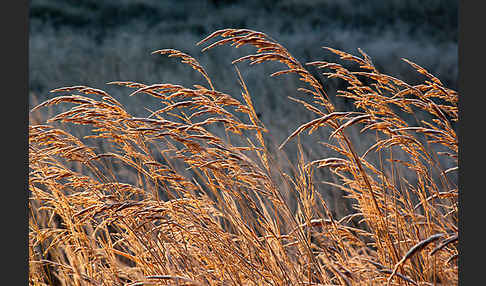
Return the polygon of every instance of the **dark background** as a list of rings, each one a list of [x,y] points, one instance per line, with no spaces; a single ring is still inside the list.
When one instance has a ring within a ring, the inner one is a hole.
[[[31,94],[42,100],[46,98],[49,90],[63,86],[82,84],[117,93],[104,83],[116,80],[128,80],[146,83],[175,82],[190,86],[199,79],[198,75],[171,59],[149,55],[152,51],[165,48],[174,48],[190,54],[200,61],[220,90],[228,92],[239,90],[236,78],[230,63],[236,57],[247,54],[247,50],[241,51],[223,47],[203,53],[194,44],[216,30],[226,28],[247,28],[264,32],[282,44],[302,63],[318,60],[333,60],[332,55],[321,47],[326,46],[357,54],[357,47],[368,53],[381,71],[411,82],[421,79],[401,58],[406,58],[422,66],[440,78],[449,88],[457,89],[458,66],[457,52],[458,32],[458,2],[451,0],[376,0],[368,1],[346,0],[284,0],[280,1],[258,0],[205,0],[199,1],[177,0],[152,1],[146,0],[31,0],[29,18],[29,87]],[[274,112],[284,111],[288,100],[276,93],[295,93],[295,86],[276,87],[275,81],[268,79],[261,83],[263,72],[269,73],[276,71],[275,67],[258,67],[256,71],[244,75],[254,97]],[[331,94],[336,84],[330,83]]]

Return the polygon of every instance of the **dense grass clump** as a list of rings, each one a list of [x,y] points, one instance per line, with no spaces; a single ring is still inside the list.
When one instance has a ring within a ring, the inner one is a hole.
[[[380,72],[361,49],[358,56],[327,47],[345,62],[355,63],[356,71],[337,63],[322,61],[301,64],[284,47],[264,33],[243,29],[227,29],[214,32],[198,43],[206,51],[222,45],[253,47],[256,51],[233,61],[242,92],[232,95],[218,91],[206,70],[195,58],[178,50],[164,49],[153,53],[177,58],[197,71],[205,82],[188,87],[169,83],[152,84],[118,81],[110,84],[132,88],[134,96],[148,95],[157,99],[161,106],[144,117],[134,117],[116,98],[104,91],[84,86],[63,87],[52,91],[64,94],[40,103],[32,110],[29,128],[29,280],[32,285],[395,285],[457,285],[458,198],[457,173],[458,142],[454,126],[458,120],[458,94],[417,64],[404,60],[425,77],[422,83],[413,85]],[[270,143],[271,133],[259,119],[248,89],[236,65],[241,62],[259,63],[272,62],[283,64],[285,69],[272,73],[274,77],[293,74],[307,86],[298,89],[304,97],[288,95],[290,99],[300,104],[315,118],[297,128],[278,147]],[[330,100],[322,83],[309,70],[325,70],[324,76],[343,80],[346,87],[337,93],[353,102],[354,110],[341,110]],[[332,156],[312,159],[298,139],[319,130],[327,132],[312,148],[326,148]],[[53,115],[45,123],[39,112],[57,104],[70,104],[70,109]],[[326,194],[338,190],[344,193],[342,208],[327,199]],[[81,136],[64,124],[89,127],[89,134]]]

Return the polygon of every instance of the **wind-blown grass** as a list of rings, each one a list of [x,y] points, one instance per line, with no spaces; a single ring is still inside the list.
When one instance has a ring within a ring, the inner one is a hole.
[[[124,81],[110,82],[133,89],[132,96],[153,96],[161,105],[145,117],[132,116],[120,102],[105,91],[84,86],[63,87],[52,92],[64,93],[41,103],[32,110],[32,115],[52,105],[69,104],[69,109],[54,115],[46,122],[29,124],[29,230],[29,280],[32,285],[381,285],[410,285],[457,284],[458,190],[456,181],[458,141],[453,124],[458,121],[457,94],[420,66],[405,60],[427,79],[422,83],[413,85],[380,72],[363,50],[353,55],[327,47],[343,61],[355,63],[359,70],[350,70],[338,63],[319,61],[302,64],[284,47],[264,33],[245,29],[226,29],[216,31],[199,42],[206,54],[221,45],[248,46],[257,51],[232,61],[254,64],[276,62],[286,67],[270,75],[293,74],[307,86],[299,89],[307,96],[303,99],[292,98],[316,118],[297,128],[276,148],[268,142],[270,132],[259,119],[250,93],[240,72],[236,70],[242,93],[233,95],[218,91],[204,67],[192,56],[172,48],[153,52],[177,58],[200,74],[205,83],[188,87],[172,83],[146,84]],[[342,79],[347,87],[338,93],[354,102],[354,110],[338,110],[326,93],[326,89],[307,68],[325,70],[325,77]],[[314,148],[328,148],[336,156],[309,159],[297,139],[321,129],[329,130],[329,136],[316,143]],[[331,208],[324,196],[327,189],[338,188],[346,194],[345,201],[353,207],[343,213]],[[54,124],[66,123],[91,127],[91,135],[80,138]],[[298,146],[295,165],[285,169],[281,163],[288,145],[295,142]],[[320,170],[332,173],[335,181],[321,183]],[[135,175],[128,179],[122,175],[127,168]],[[102,142],[103,148],[98,148],[90,142]]]

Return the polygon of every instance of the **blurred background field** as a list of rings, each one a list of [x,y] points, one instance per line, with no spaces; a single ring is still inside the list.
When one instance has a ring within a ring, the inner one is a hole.
[[[31,94],[42,100],[47,99],[49,90],[70,85],[85,85],[105,90],[125,103],[135,103],[125,97],[130,91],[106,86],[107,82],[121,80],[149,83],[171,82],[190,86],[200,80],[199,75],[171,58],[150,55],[152,51],[165,48],[175,48],[194,56],[208,71],[218,90],[227,92],[240,90],[230,61],[249,52],[222,47],[203,54],[195,44],[213,31],[225,28],[247,28],[265,32],[283,45],[298,59],[303,63],[316,60],[334,60],[333,55],[320,47],[326,46],[357,54],[358,47],[370,55],[378,69],[383,72],[410,82],[421,78],[401,58],[406,58],[424,67],[439,78],[450,88],[457,89],[457,18],[458,2],[453,0],[361,1],[348,0],[264,1],[257,0],[241,1],[207,1],[170,0],[160,1],[136,0],[101,1],[89,0],[32,0],[30,9],[29,80]],[[285,96],[296,94],[297,81],[273,79],[267,77],[275,68],[265,66],[249,69],[240,63],[240,68],[265,122],[279,125],[271,119],[296,108]],[[331,95],[337,82],[325,82]],[[144,112],[136,107],[144,104],[131,104],[132,112]]]

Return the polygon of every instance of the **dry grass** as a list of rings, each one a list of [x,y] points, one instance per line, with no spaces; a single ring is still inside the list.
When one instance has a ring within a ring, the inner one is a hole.
[[[302,65],[285,48],[263,33],[249,30],[226,29],[215,32],[200,42],[208,50],[220,45],[254,46],[256,53],[237,59],[234,64],[247,60],[252,64],[275,61],[285,64],[286,69],[271,75],[295,74],[309,87],[301,88],[311,103],[296,98],[317,118],[301,126],[274,153],[264,137],[269,132],[259,120],[242,77],[237,70],[241,88],[241,98],[216,91],[207,71],[192,57],[177,50],[162,50],[154,52],[179,58],[202,75],[208,84],[188,87],[166,83],[151,85],[129,82],[112,82],[134,89],[132,96],[147,94],[160,100],[162,107],[144,118],[131,116],[116,99],[104,91],[83,86],[61,88],[53,91],[69,94],[55,97],[38,105],[32,113],[51,105],[70,103],[71,108],[50,118],[45,124],[29,124],[30,207],[29,228],[29,277],[31,285],[401,285],[457,285],[458,188],[453,175],[457,168],[443,168],[438,157],[444,157],[457,166],[458,141],[452,124],[458,121],[457,93],[443,86],[439,80],[414,63],[409,64],[427,78],[421,85],[411,85],[379,72],[365,53],[360,51],[360,57],[328,48],[344,60],[358,63],[359,71],[351,71],[339,64],[318,61]],[[276,163],[288,144],[306,132],[310,133],[320,128],[329,128],[332,137],[323,145],[336,153],[336,157],[308,160],[300,147],[297,161],[291,172],[285,171]],[[341,78],[349,85],[338,94],[353,100],[356,111],[337,111],[321,83],[308,71],[308,66],[328,70],[325,76]],[[354,210],[341,217],[335,216],[321,194],[327,186],[344,190]],[[91,126],[92,134],[85,138],[79,138],[55,126],[56,121]],[[335,183],[320,184],[316,169],[328,169],[337,178]],[[98,140],[111,147],[108,152],[100,152],[89,140]],[[130,183],[120,174],[122,169],[131,169],[136,175]],[[360,152],[365,137],[374,139],[374,143]],[[362,138],[348,135],[353,128],[361,132]],[[416,124],[404,118],[404,114],[417,116]],[[413,173],[414,180],[406,180],[403,172]],[[222,127],[226,135],[218,135]]]

